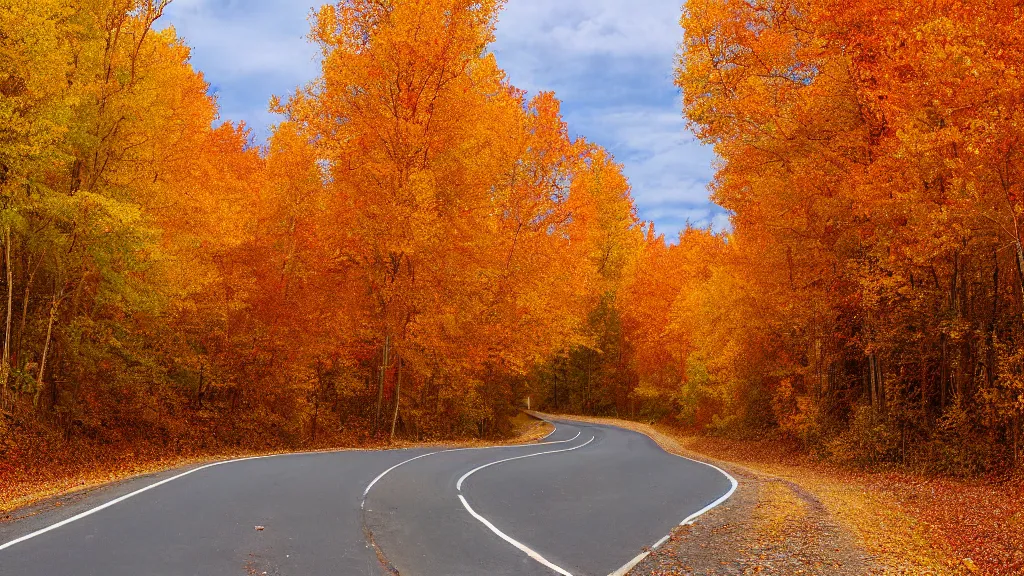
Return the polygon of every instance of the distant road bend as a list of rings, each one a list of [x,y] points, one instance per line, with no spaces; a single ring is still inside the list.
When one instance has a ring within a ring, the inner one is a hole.
[[[351,575],[454,576],[552,575],[601,576],[623,574],[651,548],[661,544],[674,526],[693,519],[727,499],[737,487],[734,479],[716,467],[668,454],[646,436],[614,427],[557,419],[555,431],[540,442],[516,446],[444,450],[419,449],[296,454],[228,461],[118,483],[69,500],[61,507],[15,512],[13,520],[0,524],[0,576],[278,575],[287,576]]]

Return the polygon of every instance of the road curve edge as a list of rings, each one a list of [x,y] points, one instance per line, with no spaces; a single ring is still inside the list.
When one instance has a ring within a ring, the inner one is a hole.
[[[655,438],[644,432],[637,430],[632,430],[611,424],[587,422],[582,420],[573,420],[569,417],[560,419],[567,421],[588,424],[595,424],[613,427],[642,434],[653,441],[665,452],[674,456],[712,468],[724,476],[730,483],[730,488],[726,493],[700,510],[689,515],[680,522],[679,526],[693,524],[700,517],[728,500],[738,488],[739,483],[733,476],[718,466],[710,463],[678,454],[665,449]],[[651,553],[670,539],[671,534],[665,536],[646,550],[642,552],[621,567],[607,576],[624,576]],[[554,424],[552,420],[536,412],[528,412],[533,416]]]

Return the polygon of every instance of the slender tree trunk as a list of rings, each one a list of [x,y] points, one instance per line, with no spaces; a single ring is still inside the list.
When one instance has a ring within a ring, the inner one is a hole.
[[[999,316],[999,275],[1000,271],[999,267],[998,256],[994,252],[993,257],[994,264],[993,277],[993,300],[992,313],[986,340],[986,346],[987,350],[986,359],[986,376],[987,382],[990,388],[994,386],[996,377],[997,366],[996,365],[995,341]]]
[[[318,425],[318,414],[321,401],[321,396],[323,389],[323,371],[321,362],[318,360],[316,364],[316,373],[317,377],[316,382],[316,386],[314,392],[314,411],[311,424],[311,439],[315,444]]]
[[[386,336],[382,354],[382,362],[379,370],[378,383],[373,432],[373,436],[377,435],[380,423],[383,398],[383,391],[387,367],[389,363],[390,335]]]
[[[198,409],[202,409],[203,405],[204,385],[204,378],[205,364],[201,363],[200,370],[199,381],[197,391],[196,400]]]
[[[317,391],[314,398],[314,412],[312,417],[311,428],[311,439],[314,444],[316,439],[318,423],[319,399],[319,391]]]
[[[883,414],[885,414],[887,410],[887,401],[884,375],[882,363],[877,354],[874,354],[874,362],[876,374],[875,379],[877,390],[879,405],[879,411]]]
[[[879,404],[878,391],[876,379],[875,360],[875,356],[873,352],[868,355],[868,380],[870,395],[870,400],[873,411],[873,413],[877,413],[879,410]]]
[[[1023,299],[1024,297],[1024,248],[1019,238],[1014,241],[1016,258],[1015,258],[1018,275],[1018,285]]]
[[[7,301],[4,342],[0,370],[0,405],[5,405],[7,397],[7,387],[11,369],[10,362],[10,344],[12,317],[13,291],[13,277],[11,264],[10,237],[10,225],[4,227],[5,260],[7,288]]]
[[[926,422],[930,422],[929,410],[930,398],[928,382],[927,361],[926,353],[925,349],[924,338],[922,338],[919,344],[921,401],[921,410]]]
[[[590,396],[592,392],[592,380],[593,358],[593,352],[589,350],[587,352],[587,368],[586,379],[584,384],[583,405],[583,410],[586,415],[590,412]]]
[[[940,404],[941,412],[944,412],[947,404],[947,381],[949,376],[946,334],[940,334],[941,349],[939,378],[940,398]]]
[[[555,363],[553,378],[554,386],[553,384],[554,392],[554,405],[557,413],[559,403],[558,388],[558,379],[557,362],[556,358]]]
[[[52,337],[52,331],[61,299],[60,295],[55,295],[52,302],[47,326],[47,330],[40,362],[36,389],[33,401],[33,406],[38,407],[40,397],[43,389],[45,372],[47,357]]]
[[[32,285],[37,272],[41,263],[45,256],[45,250],[36,261],[34,265],[29,262],[26,266],[31,269],[25,284],[21,315],[14,354],[14,359],[18,362],[19,368],[24,366],[22,354],[26,324]]]
[[[400,396],[402,377],[403,360],[400,356],[398,360],[396,385],[395,396],[395,403],[390,433],[390,441],[393,442],[395,434],[397,419],[399,414]]]
[[[1012,417],[1010,424],[1011,428],[1011,462],[1015,470],[1020,464],[1020,451],[1019,442],[1021,430],[1020,414],[1018,413]]]
[[[64,348],[59,340],[53,343],[54,349],[52,365],[56,368],[56,371],[51,370],[54,374],[51,380],[49,388],[50,398],[49,409],[55,412],[59,401],[59,383],[64,381],[64,371],[65,365],[63,361],[63,356]],[[153,383],[156,379],[155,376],[150,378]],[[152,382],[150,386],[151,394],[152,394]]]
[[[1011,460],[1014,468],[1018,467],[1018,445],[1019,423],[1019,416],[1015,414],[1011,421]]]

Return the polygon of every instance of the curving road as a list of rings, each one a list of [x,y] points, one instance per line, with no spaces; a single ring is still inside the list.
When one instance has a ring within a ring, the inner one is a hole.
[[[717,468],[668,454],[646,436],[614,427],[559,420],[553,433],[539,443],[516,446],[435,451],[424,449],[297,454],[223,462],[131,480],[64,500],[61,506],[19,511],[0,526],[0,576],[272,575],[303,576],[400,574],[404,576],[618,575],[682,521],[688,521],[727,498],[735,488],[735,481]]]

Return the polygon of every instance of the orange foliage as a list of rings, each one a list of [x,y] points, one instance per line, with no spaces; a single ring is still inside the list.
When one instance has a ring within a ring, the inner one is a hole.
[[[599,146],[570,136],[554,94],[527,95],[510,84],[488,47],[502,2],[495,0],[344,0],[319,9],[310,34],[323,56],[320,76],[270,108],[285,116],[262,149],[243,125],[217,124],[217,105],[174,30],[156,28],[167,0],[73,2],[14,0],[0,7],[0,209],[2,353],[0,357],[0,450],[25,464],[50,453],[100,453],[138,444],[145,453],[367,442],[377,439],[508,435],[517,405],[662,419],[725,434],[778,433],[831,458],[865,464],[901,464],[954,473],[998,472],[1020,462],[1024,397],[1021,124],[1021,25],[1010,4],[878,2],[688,0],[677,79],[691,125],[722,159],[712,188],[715,200],[733,214],[730,233],[688,229],[672,244],[638,220],[623,169]]]
[[[17,0],[0,7],[0,115],[0,172],[4,330],[0,380],[0,449],[6,457],[0,477],[14,477],[48,460],[69,470],[84,462],[120,462],[128,450],[147,461],[166,453],[203,454],[226,450],[363,443],[379,439],[509,435],[516,404],[529,395],[527,374],[550,357],[596,339],[586,318],[620,277],[638,233],[627,181],[608,153],[587,142],[570,140],[555,95],[543,92],[527,102],[486,51],[501,3],[458,0],[391,2],[349,0],[325,6],[316,15],[311,36],[324,53],[320,78],[270,108],[285,115],[264,148],[256,148],[245,125],[217,124],[217,105],[174,30],[156,27],[167,0],[61,2]]]

